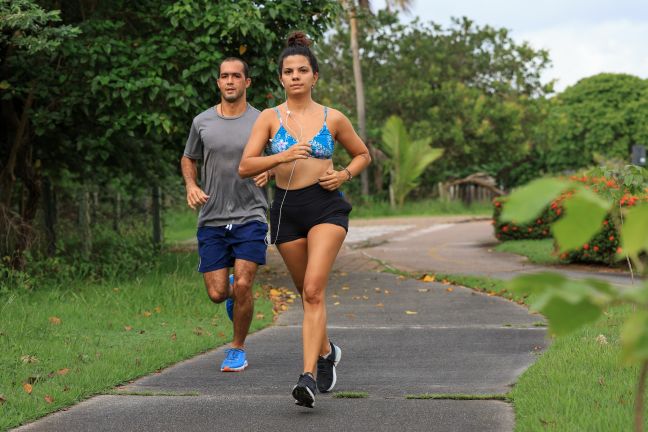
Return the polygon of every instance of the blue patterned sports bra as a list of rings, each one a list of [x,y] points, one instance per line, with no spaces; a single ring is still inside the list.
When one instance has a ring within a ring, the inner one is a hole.
[[[322,159],[331,159],[334,151],[334,140],[327,126],[326,121],[328,108],[324,106],[324,122],[322,127],[314,137],[309,142],[312,150],[311,157]],[[268,152],[271,154],[276,154],[286,150],[297,143],[296,139],[290,135],[284,126],[281,117],[279,109],[276,106],[274,109],[277,113],[280,122],[280,126],[273,138],[269,144]]]

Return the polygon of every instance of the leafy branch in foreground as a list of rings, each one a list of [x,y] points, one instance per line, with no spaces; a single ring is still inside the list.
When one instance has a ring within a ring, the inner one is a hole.
[[[509,283],[510,291],[522,294],[534,294],[530,308],[547,316],[550,332],[558,336],[570,333],[599,318],[610,306],[620,304],[631,304],[634,310],[624,324],[621,333],[621,357],[624,364],[640,364],[640,370],[635,397],[635,432],[643,431],[643,402],[645,383],[648,372],[648,282],[625,289],[621,289],[605,281],[595,279],[573,280],[554,272],[518,276]],[[533,219],[554,199],[561,194],[569,191],[570,195],[565,202],[565,215],[551,226],[552,232],[561,251],[567,251],[579,247],[588,241],[601,229],[602,221],[608,212],[617,212],[617,217],[622,221],[621,238],[622,250],[641,275],[646,276],[648,269],[644,263],[645,252],[648,252],[648,201],[630,209],[614,208],[609,201],[599,196],[581,184],[571,181],[552,178],[535,180],[511,194],[503,209],[502,220],[518,223],[525,223]]]

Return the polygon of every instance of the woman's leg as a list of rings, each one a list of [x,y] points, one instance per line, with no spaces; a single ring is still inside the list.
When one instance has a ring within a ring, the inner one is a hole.
[[[307,263],[303,283],[302,298],[304,309],[304,317],[302,331],[303,336],[304,372],[315,373],[317,362],[320,355],[328,353],[330,348],[326,328],[327,320],[325,296],[326,287],[333,264],[346,235],[345,229],[337,225],[324,223],[315,226],[308,232],[307,245]]]
[[[300,295],[302,295],[304,279],[308,257],[307,246],[307,238],[301,238],[296,240],[279,244],[277,247],[290,274],[294,284]]]

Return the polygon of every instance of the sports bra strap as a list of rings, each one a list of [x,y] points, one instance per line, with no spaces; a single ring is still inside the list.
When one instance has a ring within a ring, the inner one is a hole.
[[[326,121],[327,117],[328,109],[329,108],[325,106],[324,109],[324,121]]]
[[[283,124],[282,121],[279,109],[277,108],[279,107],[275,107],[274,109],[276,112],[281,125]]]

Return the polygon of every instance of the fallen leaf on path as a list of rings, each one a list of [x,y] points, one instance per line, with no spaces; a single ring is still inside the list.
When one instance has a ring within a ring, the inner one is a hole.
[[[59,317],[53,316],[48,318],[49,322],[53,325],[60,325],[62,321],[61,320]]]
[[[400,275],[396,278],[399,280],[405,280],[406,278],[405,276],[401,275]]]
[[[51,404],[54,402],[54,398],[52,396],[48,395],[47,394],[44,398],[44,401],[45,399],[46,403]]]
[[[283,304],[281,304],[280,309],[282,311],[286,311],[288,309],[287,305]]]
[[[447,285],[451,284],[449,283],[451,282],[446,279],[443,279],[442,282],[442,284]]]
[[[418,313],[415,311],[407,310],[404,312],[408,315],[415,315]]]
[[[217,335],[221,338],[224,338],[225,336],[226,335],[222,332],[221,332]]]
[[[365,300],[368,300],[370,298],[368,296],[364,295],[361,297]]]
[[[435,275],[430,275],[426,274],[419,280],[422,280],[424,282],[434,282],[436,278]]]
[[[340,297],[336,294],[334,294],[330,296],[332,297],[330,298],[338,298]]]
[[[608,341],[605,335],[601,334],[596,337],[596,342],[600,344],[601,345],[607,345],[608,343]]]
[[[149,311],[144,311],[143,314],[144,317],[149,317],[153,314]]]
[[[22,362],[26,364],[31,363],[36,363],[38,362],[38,358],[34,357],[36,356],[28,355],[24,355],[20,358]]]
[[[259,314],[256,314],[256,319],[260,319],[258,320],[264,319],[265,315],[261,313],[257,313]]]
[[[342,286],[341,289],[346,291],[347,290],[351,289],[349,288],[351,287],[344,285],[346,286]]]
[[[378,303],[374,306],[380,308],[384,307],[384,304],[382,303]]]
[[[177,340],[177,336],[175,332],[173,332],[170,337],[173,341]]]
[[[382,291],[381,288],[377,287],[373,289],[375,290],[374,291],[378,293],[380,293]]]
[[[113,288],[114,293],[115,292],[119,292],[121,290],[118,288]]]
[[[126,331],[130,331],[134,328],[132,326],[128,325],[126,326],[124,326],[124,330]]]
[[[336,305],[336,306],[340,304],[339,300],[338,302],[335,302],[334,305]]]
[[[495,296],[496,294],[495,292],[491,291],[489,291],[487,295],[488,296]]]
[[[419,288],[418,291],[419,292],[423,293],[428,292],[429,292],[429,289],[427,288]]]
[[[384,290],[384,294],[389,295],[390,293],[390,291],[386,289]]]
[[[278,289],[272,288],[270,291],[270,296],[275,297],[277,297],[281,295],[281,293]]]
[[[159,313],[161,313],[161,307],[159,306],[157,306],[154,308],[154,312]]]
[[[33,389],[32,385],[27,383],[24,383],[22,387],[26,393],[31,394]]]
[[[446,288],[446,291],[449,292],[453,292],[454,290],[454,288],[450,287]]]
[[[342,276],[347,276],[347,272],[340,272],[339,275]]]
[[[362,298],[359,296],[352,296],[352,299],[355,300],[359,300]]]
[[[66,375],[69,371],[69,368],[62,368],[64,369],[59,369],[56,373],[61,376],[62,376]]]
[[[198,336],[202,336],[204,333],[204,329],[201,327],[197,327],[193,329],[193,333]]]
[[[355,314],[350,313],[348,314],[344,315],[350,319],[354,319],[356,318]]]

